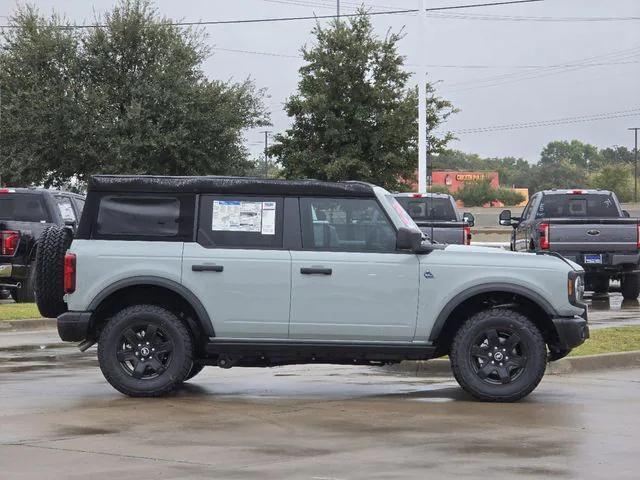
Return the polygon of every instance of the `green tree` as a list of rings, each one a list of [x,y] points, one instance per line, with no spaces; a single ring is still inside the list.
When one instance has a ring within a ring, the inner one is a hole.
[[[287,114],[293,118],[293,126],[284,133],[277,135],[270,151],[282,163],[286,177],[303,177],[330,180],[358,179],[380,184],[392,189],[402,188],[402,179],[413,177],[417,166],[417,89],[407,87],[411,74],[403,69],[404,58],[397,53],[397,44],[403,33],[390,33],[383,39],[376,37],[368,16],[361,10],[359,15],[346,22],[335,20],[327,29],[317,24],[313,31],[316,40],[315,47],[302,49],[305,65],[301,68],[298,90],[286,103]],[[433,132],[454,110],[450,103],[436,96],[433,87],[428,85],[428,132]],[[449,133],[440,137],[430,133],[428,142],[431,153],[440,152],[452,137]]]
[[[625,202],[632,201],[634,194],[633,174],[630,167],[621,165],[611,165],[604,167],[589,177],[588,184],[591,188],[596,188],[610,190],[614,191],[618,197],[620,201]]]
[[[541,162],[532,168],[531,173],[531,180],[530,193],[540,190],[558,188],[582,188],[586,186],[587,182],[587,173],[584,168],[577,166],[566,159],[562,159],[552,164],[541,164]]]
[[[578,140],[569,141],[552,141],[542,150],[540,159],[537,165],[544,166],[553,166],[565,161],[577,167],[588,171],[600,165],[601,161],[600,153],[597,147],[582,142]]]
[[[489,179],[470,182],[466,182],[454,195],[457,200],[461,200],[466,207],[477,206],[481,206],[494,201],[499,201],[506,205],[517,205],[525,199],[520,193],[504,188],[493,188]]]
[[[267,118],[262,102],[263,94],[249,81],[238,83],[208,80],[202,70],[202,63],[209,55],[201,33],[172,25],[144,0],[124,0],[97,22],[105,27],[77,31],[59,28],[65,24],[59,17],[43,18],[32,8],[19,9],[10,21],[15,28],[5,30],[0,58],[0,82],[3,87],[3,102],[1,158],[10,160],[2,168],[14,173],[14,181],[60,185],[72,178],[84,180],[93,173],[173,174],[242,174],[254,167],[243,144],[243,132],[248,128],[266,124]]]

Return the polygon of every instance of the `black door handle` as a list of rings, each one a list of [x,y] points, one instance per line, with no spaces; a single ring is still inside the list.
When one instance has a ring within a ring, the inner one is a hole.
[[[204,264],[206,265],[192,265],[192,271],[197,272],[203,272],[207,271],[214,272],[222,272],[224,268],[223,266],[219,265],[208,265]]]
[[[301,274],[309,274],[309,275],[313,274],[330,275],[332,274],[332,269],[330,268],[318,267],[303,267],[299,270]]]

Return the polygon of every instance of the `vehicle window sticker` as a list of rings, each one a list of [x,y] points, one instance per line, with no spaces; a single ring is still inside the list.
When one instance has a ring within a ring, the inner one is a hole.
[[[276,202],[272,201],[259,202],[251,201],[225,200],[214,200],[212,211],[212,231],[220,231],[258,233],[265,235],[275,235],[276,211]]]

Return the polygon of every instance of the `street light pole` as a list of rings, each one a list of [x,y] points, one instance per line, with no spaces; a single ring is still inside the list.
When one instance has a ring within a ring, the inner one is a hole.
[[[420,56],[420,66],[418,70],[418,126],[419,130],[418,135],[418,191],[425,194],[427,190],[427,116],[426,107],[427,109],[426,89],[426,74],[427,76],[425,55],[426,49],[427,13],[427,0],[418,0],[421,8],[419,14],[419,26],[420,30],[418,51]]]
[[[627,129],[633,131],[634,131],[635,140],[634,157],[634,202],[637,203],[638,201],[637,195],[638,185],[638,130],[640,130],[640,126]]]
[[[263,131],[264,135],[264,177],[267,178],[268,176],[268,137],[269,133],[272,133],[269,131]]]

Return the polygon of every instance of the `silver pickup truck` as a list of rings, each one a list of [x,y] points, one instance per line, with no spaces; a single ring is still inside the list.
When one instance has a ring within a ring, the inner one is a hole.
[[[65,303],[64,309],[54,302],[47,307],[57,309],[59,334],[63,341],[77,341],[84,350],[97,342],[100,367],[107,380],[118,390],[131,396],[157,396],[167,393],[211,364],[221,367],[259,367],[312,363],[377,365],[449,355],[455,377],[464,389],[480,400],[513,401],[528,395],[543,377],[547,361],[558,359],[586,340],[589,334],[582,294],[582,268],[566,259],[479,247],[425,243],[422,233],[389,191],[363,182],[292,181],[223,177],[94,176],[88,184],[87,203],[71,247],[67,251],[60,227],[50,227],[42,234],[36,262],[44,280],[40,291]]]
[[[455,244],[470,245],[472,237],[471,229],[474,225],[475,219],[471,213],[460,214],[456,207],[454,198],[450,194],[428,193],[423,194],[417,193],[398,193],[393,196],[401,204],[421,230],[432,242],[443,244]]]
[[[629,218],[629,214],[622,209],[615,193],[603,190],[547,190],[534,194],[520,216],[514,218],[508,209],[500,214],[499,224],[512,226],[511,251],[543,252],[548,251],[556,252],[582,266],[586,272],[586,288],[599,293],[607,292],[611,279],[620,280],[624,299],[637,299],[640,293],[640,226],[638,218]]]

